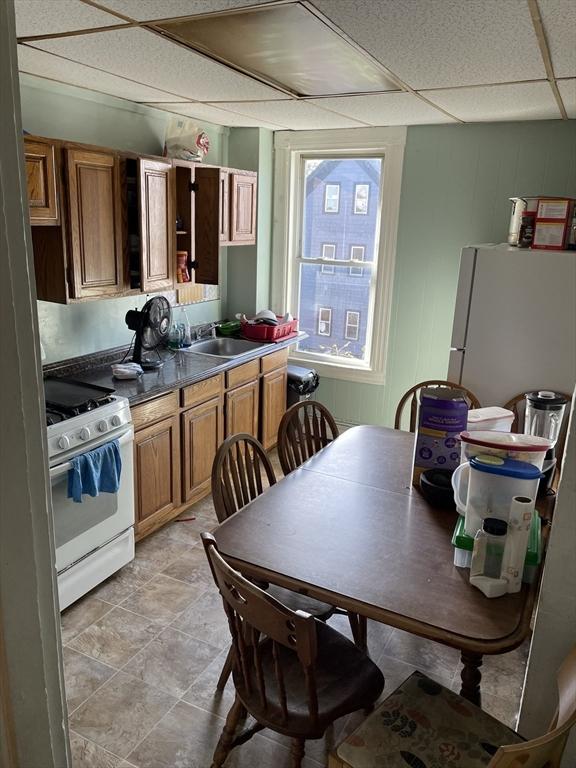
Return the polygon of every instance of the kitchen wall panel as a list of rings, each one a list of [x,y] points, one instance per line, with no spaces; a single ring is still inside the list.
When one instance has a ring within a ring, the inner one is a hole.
[[[510,207],[508,197],[521,194],[568,195],[576,197],[576,120],[558,121],[408,127],[405,155],[386,376],[385,385],[358,385],[323,377],[317,396],[344,422],[392,425],[396,405],[404,391],[418,381],[446,376],[461,249],[467,244],[504,242],[507,236]]]

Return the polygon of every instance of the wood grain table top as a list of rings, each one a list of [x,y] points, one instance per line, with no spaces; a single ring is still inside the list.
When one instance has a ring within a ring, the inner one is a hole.
[[[410,482],[414,434],[377,427],[363,426],[350,429],[313,458],[218,527],[214,534],[222,553],[241,571],[289,588],[295,588],[317,598],[377,620],[464,650],[482,653],[499,653],[519,645],[528,630],[535,588],[524,585],[520,593],[490,600],[469,584],[469,571],[453,566],[452,533],[457,519],[455,511],[433,509]]]

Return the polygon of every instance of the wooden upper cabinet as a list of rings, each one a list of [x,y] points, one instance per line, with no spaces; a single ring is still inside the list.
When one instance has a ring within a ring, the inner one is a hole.
[[[56,146],[49,142],[27,139],[25,138],[24,142],[28,200],[29,205],[30,221],[32,225],[45,225],[57,226],[60,222],[60,217],[56,152]]]
[[[175,249],[174,245],[175,229],[174,197],[172,179],[172,165],[170,161],[165,162],[145,159],[138,159],[139,177],[141,239],[140,243],[141,265],[141,288],[143,292],[174,289],[176,267]]]
[[[229,238],[232,243],[245,245],[256,243],[257,177],[254,173],[241,173],[230,171],[230,224]]]
[[[75,298],[115,295],[122,292],[125,287],[121,230],[121,215],[119,169],[118,159],[114,154],[80,149],[66,149],[69,218],[70,222],[71,294]]]
[[[230,213],[229,180],[229,173],[227,169],[220,169],[219,174],[219,238],[222,245],[227,244],[230,240]]]

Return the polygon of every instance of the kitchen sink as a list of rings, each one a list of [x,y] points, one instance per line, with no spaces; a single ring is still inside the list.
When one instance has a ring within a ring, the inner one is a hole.
[[[219,357],[232,358],[238,357],[253,351],[268,344],[251,341],[243,339],[222,337],[193,343],[190,348],[190,352]]]

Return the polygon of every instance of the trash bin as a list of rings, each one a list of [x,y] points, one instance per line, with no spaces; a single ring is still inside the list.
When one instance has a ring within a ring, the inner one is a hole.
[[[316,370],[293,365],[288,365],[287,370],[287,406],[289,407],[303,399],[308,399],[311,394],[315,392],[319,385],[319,376]]]

